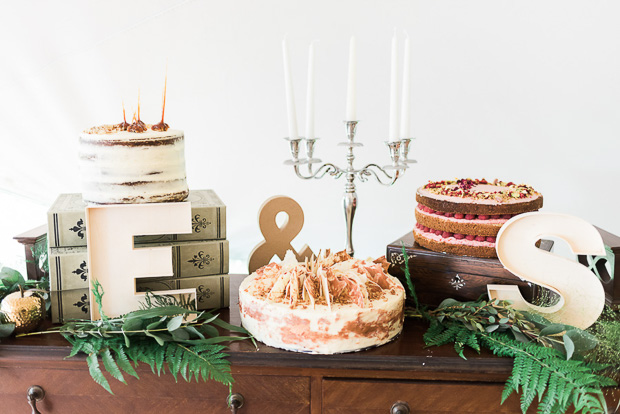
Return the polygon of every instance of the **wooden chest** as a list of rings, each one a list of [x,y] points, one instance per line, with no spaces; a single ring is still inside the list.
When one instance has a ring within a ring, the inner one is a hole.
[[[0,413],[32,413],[25,394],[31,385],[40,385],[47,394],[37,407],[44,414],[88,413],[93,414],[129,413],[136,414],[168,413],[275,414],[366,414],[389,413],[415,414],[462,413],[476,414],[521,413],[518,394],[513,394],[500,405],[502,390],[512,368],[513,359],[497,357],[484,348],[479,355],[470,349],[464,350],[468,360],[460,358],[452,346],[426,347],[422,337],[428,326],[425,321],[407,318],[405,322],[403,332],[391,342],[380,347],[346,354],[316,355],[279,350],[260,343],[257,350],[250,341],[233,342],[228,352],[235,381],[231,392],[242,395],[245,404],[236,411],[226,405],[228,388],[215,382],[176,382],[170,374],[156,376],[142,363],[138,369],[140,380],[126,377],[128,386],[111,379],[114,395],[109,394],[92,380],[83,354],[66,360],[72,346],[59,335],[42,335],[4,338],[0,344],[0,387],[2,394]],[[238,306],[220,310],[220,318],[234,325],[241,324]],[[246,275],[231,275],[230,304],[238,304],[238,286]],[[620,390],[611,389],[604,391],[610,407],[617,407]],[[536,412],[535,403],[527,413]]]
[[[620,237],[606,231],[595,226],[601,235],[608,254],[606,258],[600,257],[595,257],[580,255],[578,256],[579,262],[588,267],[598,275],[604,287],[607,304],[615,308],[620,308],[620,283],[615,276],[620,275]]]
[[[536,285],[523,281],[504,268],[499,260],[495,258],[481,258],[465,256],[459,256],[431,251],[415,243],[413,233],[410,232],[387,246],[386,258],[391,265],[390,273],[398,277],[404,283],[404,257],[402,251],[403,245],[409,258],[409,267],[419,301],[424,305],[437,306],[443,299],[452,298],[462,301],[469,301],[476,300],[482,295],[486,293],[488,284],[504,284],[517,285],[525,299],[529,301],[534,299],[538,289]],[[554,243],[544,239],[539,247],[549,251]]]

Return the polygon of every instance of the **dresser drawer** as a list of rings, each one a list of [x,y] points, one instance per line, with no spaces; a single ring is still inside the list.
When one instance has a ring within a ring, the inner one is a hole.
[[[37,408],[44,414],[58,413],[62,414],[83,412],[107,414],[124,412],[137,414],[144,413],[180,413],[184,412],[203,413],[231,413],[227,405],[228,388],[216,382],[196,382],[188,383],[181,379],[176,384],[171,374],[158,376],[145,369],[139,371],[140,380],[131,377],[127,378],[128,386],[111,379],[111,386],[116,395],[111,395],[92,380],[86,369],[76,369],[16,367],[0,367],[0,390],[2,390],[2,401],[0,405],[0,413],[18,414],[31,412],[27,402],[27,389],[33,385],[40,385],[45,391],[46,395],[44,400],[37,404]],[[310,381],[308,377],[257,375],[246,375],[236,374],[232,392],[242,394],[245,401],[238,413],[310,413]]]
[[[399,381],[324,379],[322,385],[322,405],[324,414],[342,414],[369,413],[388,414],[393,404],[399,401],[405,402],[409,405],[411,414],[460,413],[492,414],[501,413],[520,413],[519,401],[517,397],[511,396],[504,404],[500,405],[503,384],[426,381]],[[535,412],[534,406],[527,412]]]

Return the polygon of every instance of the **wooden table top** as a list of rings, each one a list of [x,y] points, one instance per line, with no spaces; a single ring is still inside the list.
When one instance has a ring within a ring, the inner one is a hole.
[[[421,377],[443,379],[459,379],[505,381],[511,372],[512,359],[496,357],[484,349],[480,355],[471,350],[466,351],[467,360],[460,358],[451,345],[426,348],[421,337],[427,328],[427,324],[419,319],[407,318],[401,335],[388,344],[360,352],[332,355],[314,355],[292,352],[270,347],[259,342],[257,351],[250,341],[242,341],[231,343],[228,351],[233,367],[257,367],[344,370],[359,370],[391,373],[404,378],[416,378]],[[71,347],[65,339],[56,334],[48,334],[18,338],[13,337],[3,339],[0,343],[0,361],[31,360],[61,361],[69,354]],[[222,309],[219,315],[222,319],[236,325],[241,324],[238,306],[238,288],[245,275],[230,275],[230,309]],[[82,360],[86,356],[80,355],[72,359]],[[411,377],[412,372],[418,373]]]

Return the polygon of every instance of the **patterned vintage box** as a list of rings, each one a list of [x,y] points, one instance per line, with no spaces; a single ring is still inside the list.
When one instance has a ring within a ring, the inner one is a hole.
[[[151,247],[162,246],[172,246],[173,278],[181,278],[225,274],[229,272],[229,246],[227,240],[216,240],[214,241],[186,241],[167,243],[153,243],[136,245],[136,247],[145,246]],[[50,282],[52,291],[70,290],[88,288],[88,278],[87,249],[85,245],[80,247],[72,247],[50,248],[49,258]]]
[[[207,309],[229,307],[229,275],[216,275],[187,278],[139,278],[136,282],[136,288],[138,292],[144,292],[148,290],[154,291],[196,288],[196,292],[197,306],[199,310]]]
[[[212,275],[182,279],[148,278],[139,279],[136,284],[138,291],[143,292],[150,289],[151,291],[196,288],[197,293],[196,297],[198,310],[202,310],[229,307],[229,275]],[[52,323],[63,323],[69,319],[90,319],[90,309],[88,288],[51,292],[52,310]]]
[[[51,303],[52,323],[63,323],[69,319],[90,319],[90,314],[89,293],[87,288],[85,289],[77,289],[61,291],[51,291]]]
[[[139,292],[163,290],[168,290],[196,288],[196,304],[199,310],[222,308],[228,308],[230,295],[228,275],[214,275],[212,276],[203,276],[184,279],[149,278],[139,279],[136,283],[136,287]],[[88,297],[88,289],[74,289],[57,292],[52,291],[51,295],[52,305],[52,323],[63,323],[70,319],[90,319],[90,305]]]
[[[191,190],[187,201],[191,202],[192,214],[192,227],[192,234],[136,236],[135,243],[146,243],[197,240],[217,240],[226,238],[226,207],[213,190]],[[86,204],[82,200],[81,194],[75,193],[73,194],[61,194],[48,211],[48,239],[49,247],[67,247],[86,246],[85,211]]]

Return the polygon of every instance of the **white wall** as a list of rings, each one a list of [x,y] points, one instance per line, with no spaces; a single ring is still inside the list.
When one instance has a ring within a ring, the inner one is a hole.
[[[283,138],[287,132],[280,40],[288,33],[300,123],[303,127],[307,44],[317,38],[316,134],[321,137],[316,156],[344,165],[344,150],[335,144],[343,139],[348,37],[354,33],[358,42],[358,96],[359,138],[366,146],[357,152],[359,163],[389,161],[384,143],[388,130],[390,38],[394,27],[407,30],[412,40],[412,129],[417,138],[412,151],[419,162],[391,189],[369,182],[358,186],[359,206],[355,224],[355,246],[359,256],[381,255],[389,243],[412,229],[415,189],[429,180],[459,177],[486,177],[529,183],[545,195],[545,210],[574,214],[620,235],[619,201],[620,105],[620,3],[608,1],[396,1],[162,1],[48,1],[12,2],[1,11],[0,120],[2,127],[0,157],[0,260],[13,265],[21,249],[10,239],[14,234],[45,222],[45,211],[59,193],[80,191],[76,163],[78,131],[95,124],[119,122],[122,100],[131,114],[141,88],[142,118],[149,123],[158,120],[165,68],[168,64],[167,122],[186,133],[188,179],[191,188],[214,188],[228,206],[228,230],[234,271],[241,271],[251,248],[262,239],[255,220],[260,204],[271,195],[286,194],[297,200],[306,212],[306,227],[294,243],[299,248],[305,241],[313,248],[344,246],[344,223],[341,202],[344,180],[301,181],[281,162],[290,156]]]

